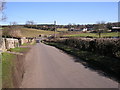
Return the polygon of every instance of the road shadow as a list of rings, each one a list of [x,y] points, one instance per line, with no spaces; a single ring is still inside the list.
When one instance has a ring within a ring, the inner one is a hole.
[[[81,58],[74,55],[72,55],[72,54],[65,51],[59,49],[59,51],[62,53],[66,53],[64,54],[68,53],[66,54],[68,55],[72,58],[74,58],[72,60],[76,63],[82,64],[86,70],[87,69],[88,69],[94,72],[98,72],[96,73],[99,74],[99,75],[113,80],[118,82],[119,84],[120,82],[120,77],[116,76],[112,73],[111,72],[104,69],[104,66],[103,68],[99,67],[96,65],[92,63],[81,59]]]

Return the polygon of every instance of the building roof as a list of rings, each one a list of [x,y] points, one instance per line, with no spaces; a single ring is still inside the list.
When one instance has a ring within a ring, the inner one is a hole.
[[[120,27],[112,27],[112,29],[120,29]]]

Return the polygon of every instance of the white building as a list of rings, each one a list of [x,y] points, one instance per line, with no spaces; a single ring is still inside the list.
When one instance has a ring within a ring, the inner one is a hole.
[[[83,28],[82,32],[83,31],[84,32],[88,30],[87,28]]]

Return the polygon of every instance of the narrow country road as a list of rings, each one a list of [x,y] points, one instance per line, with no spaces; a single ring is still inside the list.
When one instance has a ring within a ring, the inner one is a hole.
[[[82,64],[75,62],[74,63],[74,58],[54,47],[46,45],[41,43],[37,43],[30,51],[27,55],[26,57],[25,68],[26,69],[22,84],[20,88],[116,88],[118,87],[118,83],[110,79],[100,75],[96,72],[84,67]]]

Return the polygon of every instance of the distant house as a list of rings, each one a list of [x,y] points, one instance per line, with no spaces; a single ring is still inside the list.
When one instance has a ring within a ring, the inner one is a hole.
[[[82,32],[83,31],[84,32],[88,31],[88,28],[83,28]]]
[[[120,27],[112,27],[111,32],[120,32]]]
[[[71,28],[67,30],[70,31],[83,31],[84,32],[93,30],[93,28]]]
[[[72,28],[68,29],[68,31],[81,31],[81,29],[79,28]]]
[[[94,29],[92,28],[83,28],[82,31],[84,32],[88,31],[92,31]]]

